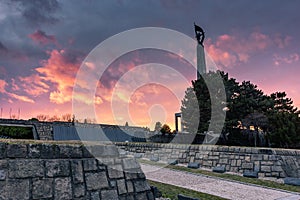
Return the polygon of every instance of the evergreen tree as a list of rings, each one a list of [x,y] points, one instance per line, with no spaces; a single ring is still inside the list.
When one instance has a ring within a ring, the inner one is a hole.
[[[287,97],[286,92],[277,92],[270,95],[266,95],[255,85],[248,81],[243,81],[240,85],[234,78],[229,78],[227,73],[218,71],[212,72],[202,75],[199,80],[192,81],[192,87],[188,88],[185,93],[181,108],[182,116],[183,129],[190,133],[203,133],[208,130],[219,130],[218,127],[224,126],[222,133],[224,137],[238,130],[253,136],[254,138],[252,145],[256,146],[260,146],[264,145],[269,146],[291,148],[300,147],[300,123],[299,112],[293,105],[293,101]],[[222,99],[222,91],[218,82],[221,75],[226,94],[226,103]],[[212,104],[217,112],[212,113]],[[225,125],[223,118],[226,112],[226,116]],[[250,144],[248,136],[246,144]],[[253,127],[253,132],[249,129]]]
[[[171,129],[169,125],[165,124],[164,124],[161,129],[160,131],[162,134],[163,135],[167,134],[171,134]]]

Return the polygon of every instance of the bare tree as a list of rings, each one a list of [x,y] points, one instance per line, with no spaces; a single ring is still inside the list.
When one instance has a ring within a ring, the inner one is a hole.
[[[46,121],[50,118],[49,117],[48,115],[40,114],[35,117],[40,121]]]
[[[71,122],[72,120],[72,115],[70,114],[64,114],[63,116],[62,114],[61,120],[67,122]]]

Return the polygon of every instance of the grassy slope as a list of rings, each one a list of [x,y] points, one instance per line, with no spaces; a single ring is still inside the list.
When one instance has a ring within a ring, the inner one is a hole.
[[[223,200],[224,198],[219,197],[208,194],[203,193],[194,191],[171,185],[163,183],[156,182],[148,180],[149,184],[153,186],[156,186],[162,193],[163,197],[173,199],[171,200],[177,199],[177,195],[180,194],[182,194],[190,197],[203,199],[208,200]]]

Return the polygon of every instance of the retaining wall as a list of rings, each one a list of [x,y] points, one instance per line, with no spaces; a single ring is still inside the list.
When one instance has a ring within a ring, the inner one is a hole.
[[[32,127],[33,135],[35,140],[53,140],[53,124],[57,124],[60,123],[66,125],[72,125],[72,123],[66,122],[43,122],[27,120],[22,120],[4,119],[0,119],[0,125],[3,126],[17,126]]]
[[[117,146],[124,151],[124,154],[147,158],[155,158],[166,162],[174,160],[178,160],[179,163],[186,164],[190,162],[199,162],[202,167],[211,169],[216,166],[225,166],[226,171],[234,172],[242,174],[246,171],[258,171],[259,177],[274,177],[278,178],[291,177],[300,177],[300,150],[280,149],[262,148],[240,147],[217,146],[203,145],[193,145],[171,144],[147,143],[116,143]]]
[[[12,140],[8,141],[0,140],[0,199],[79,199],[92,199],[111,200],[115,199],[150,200],[154,199],[149,186],[141,169],[139,164],[132,158],[121,157],[116,147],[110,144],[96,145],[69,144],[45,143],[35,142],[37,141],[24,142]]]

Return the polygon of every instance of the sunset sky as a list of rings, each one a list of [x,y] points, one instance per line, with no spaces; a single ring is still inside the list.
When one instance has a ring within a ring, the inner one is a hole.
[[[218,69],[223,70],[239,81],[249,80],[256,85],[267,94],[278,91],[285,91],[294,102],[294,105],[300,108],[300,41],[299,14],[300,1],[296,0],[283,1],[279,0],[225,0],[221,1],[213,0],[177,1],[173,0],[133,1],[60,0],[39,1],[35,0],[1,0],[0,5],[0,104],[2,111],[2,118],[10,118],[10,113],[17,115],[20,108],[20,118],[27,119],[42,114],[60,116],[67,113],[73,113],[72,102],[73,87],[79,68],[83,64],[95,71],[99,63],[83,62],[90,52],[103,41],[117,34],[130,29],[146,27],[160,27],[174,30],[194,38],[194,21],[205,30],[206,36],[204,46],[207,54],[213,59]],[[124,125],[127,120],[130,125],[153,127],[156,121],[169,124],[174,127],[174,113],[180,110],[181,99],[188,84],[197,77],[195,72],[182,56],[159,50],[143,49],[120,56],[107,68],[100,79],[93,99],[89,99],[85,93],[75,97],[85,103],[93,106],[99,123],[107,123]],[[142,85],[126,85],[143,81]],[[196,48],[191,47],[191,52],[195,51],[193,56],[196,57]],[[82,109],[82,113],[88,112]]]

